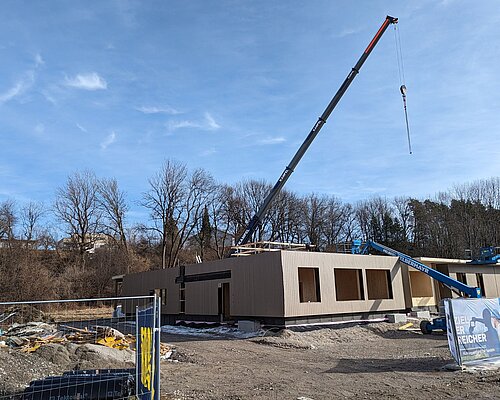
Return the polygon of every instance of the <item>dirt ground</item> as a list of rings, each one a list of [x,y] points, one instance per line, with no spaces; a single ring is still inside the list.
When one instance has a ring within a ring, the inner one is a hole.
[[[59,344],[50,343],[41,347],[35,352],[30,354],[15,350],[0,348],[0,398],[10,398],[10,395],[21,392],[33,380],[42,379],[48,376],[56,376],[65,371],[80,369],[111,368],[129,368],[134,366],[135,351],[129,350],[118,350],[94,344],[77,345],[72,343]]]
[[[241,334],[229,329],[209,330],[166,327],[167,333],[162,333],[162,342],[168,343],[174,350],[170,358],[161,363],[161,386],[162,400],[187,399],[232,399],[295,399],[299,400],[342,399],[500,399],[500,371],[464,372],[442,368],[452,362],[445,334],[426,335],[413,331],[398,331],[398,325],[380,322],[370,324],[260,332],[258,336],[243,339]],[[0,349],[0,399],[23,389],[32,380],[74,369],[111,368],[132,367],[134,358],[133,350],[118,350],[92,344],[78,345],[67,343],[63,344],[48,344],[29,354],[6,348]]]
[[[422,335],[418,332],[398,331],[396,325],[385,323],[373,323],[367,325],[338,328],[287,330],[276,333],[268,332],[263,336],[247,339],[194,337],[175,334],[162,334],[162,341],[173,344],[177,350],[172,360],[162,361],[162,394],[165,399],[314,399],[459,399],[500,399],[500,372],[494,371],[472,373],[446,370],[444,366],[452,362],[445,334]]]

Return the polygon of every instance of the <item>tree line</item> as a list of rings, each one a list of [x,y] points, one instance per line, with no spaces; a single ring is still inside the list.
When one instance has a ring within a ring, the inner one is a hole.
[[[129,224],[130,203],[115,178],[99,178],[91,171],[74,172],[56,192],[53,204],[35,203],[21,204],[12,199],[0,202],[0,294],[3,299],[63,298],[90,297],[113,295],[112,276],[126,273],[193,263],[199,258],[205,261],[227,257],[234,240],[238,238],[273,186],[265,181],[245,180],[232,185],[217,182],[210,173],[202,169],[191,170],[184,164],[174,160],[166,160],[157,173],[148,180],[148,188],[143,194],[139,204],[148,212],[148,219],[140,223]],[[253,240],[312,244],[315,251],[342,252],[353,239],[371,239],[414,256],[463,258],[467,248],[477,257],[480,246],[500,245],[500,177],[494,177],[455,186],[428,199],[374,197],[351,204],[335,196],[312,193],[301,195],[285,189],[281,191],[255,233]]]

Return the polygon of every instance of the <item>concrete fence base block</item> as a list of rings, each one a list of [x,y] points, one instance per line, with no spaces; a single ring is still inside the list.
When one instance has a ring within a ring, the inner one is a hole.
[[[430,312],[427,310],[424,310],[420,311],[414,311],[410,313],[410,316],[415,318],[426,319],[430,319],[431,317]]]
[[[241,320],[239,321],[238,322],[238,330],[245,332],[255,332],[260,330],[261,328],[261,323],[257,321]]]
[[[396,313],[394,314],[387,314],[386,317],[390,323],[406,323],[407,321],[407,316],[404,314],[400,314]]]

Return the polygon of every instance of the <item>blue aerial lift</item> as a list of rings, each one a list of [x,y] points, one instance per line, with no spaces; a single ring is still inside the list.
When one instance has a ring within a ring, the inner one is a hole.
[[[354,240],[351,252],[354,254],[367,254],[369,249],[373,249],[387,255],[398,257],[401,262],[425,274],[441,283],[455,293],[462,297],[477,298],[481,298],[481,288],[469,286],[421,263],[409,256],[405,254],[373,241],[369,240],[363,243],[361,240]],[[445,317],[439,317],[429,321],[422,321],[420,328],[424,334],[430,333],[435,330],[441,330],[446,331],[446,321]]]
[[[480,248],[480,255],[479,259],[475,259],[468,262],[468,264],[481,265],[488,265],[500,263],[500,253],[498,252],[500,249],[499,247],[488,246]]]

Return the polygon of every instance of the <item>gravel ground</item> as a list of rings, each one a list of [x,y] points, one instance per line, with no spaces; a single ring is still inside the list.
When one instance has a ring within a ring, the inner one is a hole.
[[[442,369],[446,365],[452,363],[445,335],[423,335],[418,332],[398,331],[397,325],[385,323],[335,328],[288,330],[247,339],[194,337],[163,333],[162,340],[174,345],[177,351],[173,358],[180,361],[162,361],[162,392],[164,399],[348,399],[455,399],[459,398],[496,399],[500,397],[500,373],[495,371],[470,373]]]
[[[500,399],[500,372],[492,371],[471,373],[445,370],[443,366],[452,363],[445,335],[423,335],[418,332],[397,330],[397,325],[385,323],[374,323],[366,325],[286,330],[276,332],[266,331],[255,337],[235,336],[231,330],[198,330],[174,329],[165,329],[161,341],[174,345],[172,359],[162,361],[162,400],[185,399],[303,399],[419,399]],[[134,353],[128,350],[122,351],[91,344],[79,345],[70,344],[48,344],[31,354],[0,348],[0,395],[21,390],[32,380],[51,375],[58,375],[64,371],[77,368],[119,368],[131,366]]]

